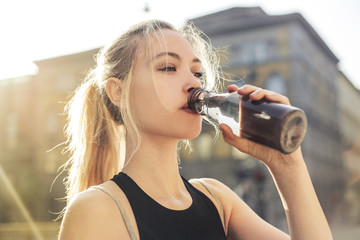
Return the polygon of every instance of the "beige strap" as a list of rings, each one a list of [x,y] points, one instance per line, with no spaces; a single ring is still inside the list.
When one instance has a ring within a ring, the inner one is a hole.
[[[114,200],[118,207],[120,211],[124,221],[127,229],[129,233],[131,240],[138,240],[136,233],[133,228],[125,211],[120,201],[110,192],[103,187],[101,186],[92,186],[92,188],[96,188],[102,191],[112,198]]]
[[[207,190],[214,199],[218,205],[219,206],[220,214],[221,221],[223,226],[225,232],[225,229],[224,212],[223,206],[220,200],[214,191],[212,187],[201,179],[193,179],[191,180],[199,183],[207,189]]]

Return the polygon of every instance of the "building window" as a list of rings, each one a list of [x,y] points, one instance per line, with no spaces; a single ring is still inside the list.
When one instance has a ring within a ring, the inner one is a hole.
[[[235,45],[231,45],[231,59],[230,63],[232,66],[239,65],[241,64],[242,58],[241,59],[242,53],[242,46],[239,44],[233,44]]]
[[[266,42],[262,40],[258,40],[254,42],[246,42],[239,44],[235,44],[231,46],[231,64],[232,66],[237,65],[246,65],[265,62],[268,58],[268,47]]]
[[[264,41],[258,41],[253,44],[254,51],[254,62],[259,63],[265,62],[267,59],[267,47]]]
[[[285,82],[281,75],[280,75],[277,73],[272,73],[267,79],[265,83],[265,88],[272,91],[276,92],[283,95],[286,95],[287,91]]]
[[[267,50],[268,58],[271,59],[276,59],[278,57],[279,51],[279,47],[277,41],[276,41],[272,39],[268,40],[266,44],[267,46]]]
[[[254,49],[251,43],[247,43],[243,45],[241,54],[240,58],[242,63],[245,64],[249,64],[254,63]]]

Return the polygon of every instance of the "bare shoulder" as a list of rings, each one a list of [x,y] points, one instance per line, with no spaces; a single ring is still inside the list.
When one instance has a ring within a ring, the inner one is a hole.
[[[94,188],[89,188],[89,189],[80,193],[74,197],[68,205],[61,226],[59,239],[106,239],[129,239],[129,236],[122,218],[115,201],[101,190]],[[112,192],[111,185],[105,183],[104,186],[108,191]],[[119,201],[123,202],[120,196]]]
[[[194,186],[207,195],[213,195],[209,192],[212,191],[221,202],[222,206],[223,205],[225,217],[229,220],[230,220],[231,215],[233,212],[234,208],[246,208],[247,206],[237,194],[225,184],[218,180],[211,178],[201,178],[197,179],[191,179],[189,182],[193,184]]]
[[[196,179],[192,179],[188,181],[196,188],[207,196],[213,203],[219,212],[219,216],[224,216],[224,227],[225,232],[228,232],[229,223],[234,202],[237,196],[232,190],[223,183],[215,179],[211,178],[200,178]]]
[[[191,179],[189,182],[195,187],[209,197],[220,212],[220,209],[205,186],[206,185],[212,189],[212,190],[217,196],[223,207],[225,229],[228,239],[278,239],[288,239],[288,236],[267,223],[258,216],[239,196],[223,183],[215,179],[209,178],[203,178],[199,179]]]
[[[220,201],[224,208],[225,214],[231,212],[234,204],[244,204],[237,194],[230,189],[227,185],[216,179],[210,178],[199,178],[197,179],[191,179],[189,182],[199,190],[206,194],[206,195],[211,196],[212,195],[209,191],[213,191],[213,195],[214,193]]]
[[[237,198],[237,195],[226,185],[218,180],[211,178],[199,178],[197,179],[193,179],[189,180],[190,183],[198,189],[204,192],[204,190],[209,191],[209,188],[214,192],[223,203],[227,203],[222,201],[231,201],[232,198]]]
[[[225,213],[227,212],[225,211],[230,211],[230,209],[233,203],[236,199],[238,199],[237,195],[226,185],[223,183],[215,179],[211,178],[200,178],[196,179],[191,179],[189,182],[195,187],[206,195],[212,200],[214,200],[214,194],[219,199],[221,203],[224,208]]]

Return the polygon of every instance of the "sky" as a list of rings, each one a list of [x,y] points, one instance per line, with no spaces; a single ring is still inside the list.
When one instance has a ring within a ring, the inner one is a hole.
[[[358,66],[360,51],[360,1],[356,0],[239,0],[223,0],[219,1],[203,0],[181,0],[175,1],[163,0],[50,0],[1,0],[0,5],[0,79],[36,73],[37,69],[33,61],[84,51],[102,46],[133,24],[146,19],[160,19],[165,20],[175,25],[180,25],[189,19],[234,7],[248,7],[257,6],[262,7],[265,12],[271,15],[278,15],[299,12],[312,26],[339,59],[339,67],[356,87],[360,89],[360,73]],[[144,12],[145,6],[149,8],[149,12]]]

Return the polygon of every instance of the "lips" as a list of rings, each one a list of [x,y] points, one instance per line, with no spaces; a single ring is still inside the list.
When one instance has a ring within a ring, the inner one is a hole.
[[[193,112],[188,106],[186,103],[181,109],[182,110],[190,114],[193,114],[198,115],[198,113]]]

